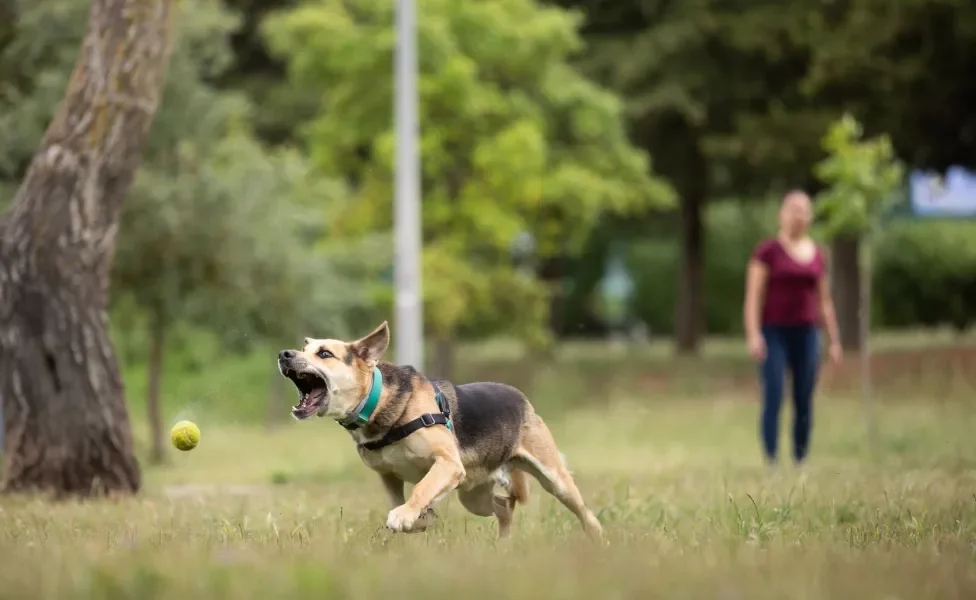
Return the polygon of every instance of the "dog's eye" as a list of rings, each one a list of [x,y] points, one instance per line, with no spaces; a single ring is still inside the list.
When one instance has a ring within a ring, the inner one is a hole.
[[[324,348],[322,348],[317,352],[317,356],[322,359],[334,358],[334,357],[333,353],[328,350]]]

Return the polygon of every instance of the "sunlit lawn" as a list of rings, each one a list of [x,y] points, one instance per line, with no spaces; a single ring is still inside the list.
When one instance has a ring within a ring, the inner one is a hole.
[[[147,470],[144,496],[130,501],[54,505],[22,499],[4,499],[0,505],[0,598],[250,598],[373,597],[434,598],[445,592],[479,598],[971,598],[976,592],[976,473],[976,415],[967,404],[926,401],[881,404],[881,449],[876,461],[864,454],[864,415],[855,401],[818,400],[812,461],[801,474],[788,464],[772,475],[759,467],[755,403],[745,399],[687,400],[676,398],[638,406],[621,399],[606,410],[592,409],[548,417],[587,500],[607,529],[612,546],[601,551],[587,544],[574,518],[535,484],[530,505],[520,508],[511,541],[496,545],[494,522],[466,514],[452,497],[442,505],[436,531],[396,537],[381,528],[388,506],[377,481],[360,465],[346,433],[327,419],[284,425],[273,432],[200,420],[204,440],[192,453],[171,453],[167,467]],[[789,412],[784,415],[783,444],[788,445]]]

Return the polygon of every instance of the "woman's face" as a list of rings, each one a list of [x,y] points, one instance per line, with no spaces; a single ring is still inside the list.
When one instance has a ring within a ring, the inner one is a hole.
[[[808,229],[812,219],[812,209],[810,199],[806,194],[797,192],[789,194],[782,203],[779,215],[780,226],[784,231],[794,235],[805,233]]]

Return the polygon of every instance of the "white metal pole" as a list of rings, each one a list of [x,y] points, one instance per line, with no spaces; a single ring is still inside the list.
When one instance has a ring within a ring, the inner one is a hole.
[[[416,29],[415,0],[397,0],[396,11],[395,91],[396,158],[394,212],[394,241],[395,329],[392,333],[397,363],[423,369],[423,321],[421,295],[421,203],[420,164],[418,146],[419,129],[418,118]]]

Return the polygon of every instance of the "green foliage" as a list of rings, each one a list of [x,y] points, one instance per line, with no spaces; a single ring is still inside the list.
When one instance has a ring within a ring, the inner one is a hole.
[[[222,0],[225,5],[241,15],[241,25],[235,32],[232,42],[235,60],[233,64],[221,74],[217,81],[222,90],[245,93],[254,105],[262,108],[253,112],[251,124],[256,135],[263,143],[272,145],[289,144],[299,141],[298,130],[301,125],[315,116],[318,104],[318,95],[287,80],[284,64],[270,56],[260,30],[262,21],[268,12],[297,4],[301,0]]]
[[[767,2],[731,3],[720,0],[667,1],[663,0],[549,0],[554,4],[586,10],[588,51],[581,61],[586,70],[624,95],[635,138],[652,153],[662,171],[673,182],[690,176],[695,170],[685,161],[666,161],[676,143],[674,134],[682,123],[709,157],[715,195],[764,194],[768,189],[810,184],[809,167],[823,156],[819,142],[825,128],[843,111],[850,111],[872,132],[889,131],[899,155],[918,166],[972,165],[976,138],[957,134],[974,128],[971,92],[964,83],[976,67],[976,11],[968,0],[905,0],[893,11],[890,4],[871,0],[849,0],[827,3],[820,0],[796,0],[788,5]],[[918,94],[919,89],[940,89],[939,94]],[[924,38],[925,45],[907,42]]]
[[[139,327],[171,327],[180,320],[214,330],[224,338],[228,349],[241,348],[241,341],[258,336],[292,339],[314,325],[328,331],[345,333],[346,311],[352,313],[369,300],[353,275],[359,244],[348,244],[348,252],[335,262],[316,244],[329,224],[328,206],[345,194],[341,186],[310,173],[304,156],[294,150],[268,151],[254,141],[248,125],[255,113],[245,95],[218,90],[211,82],[234,64],[230,37],[240,25],[240,16],[225,9],[219,0],[188,0],[181,3],[174,32],[173,51],[164,92],[132,191],[124,209],[113,272],[112,316],[128,324],[125,335],[136,339]],[[11,181],[19,177],[56,109],[76,57],[91,3],[83,0],[58,0],[24,5],[12,37],[0,52],[0,69],[6,84],[0,103],[0,133],[6,142],[0,150],[0,175]]]
[[[537,259],[578,251],[598,216],[606,211],[629,214],[672,202],[671,190],[649,174],[648,157],[628,144],[617,98],[579,76],[566,62],[580,46],[577,15],[552,8],[540,8],[528,0],[430,0],[418,14],[423,207],[425,320],[435,336],[451,337],[465,327],[482,330],[488,325],[538,338],[542,328],[547,292],[538,279],[517,274],[509,253],[515,240],[524,231],[534,236]],[[327,172],[345,177],[357,190],[343,210],[342,231],[349,236],[391,228],[395,137],[393,125],[393,4],[387,2],[316,0],[268,19],[266,27],[271,47],[288,61],[291,78],[299,85],[321,90],[321,113],[305,130],[313,162]]]
[[[899,156],[914,166],[941,169],[953,164],[975,165],[976,138],[958,134],[976,128],[971,88],[966,84],[976,66],[976,6],[968,0],[904,0],[892,11],[892,5],[871,0],[849,0],[833,3],[828,7],[818,0],[805,0],[809,17],[800,31],[807,54],[807,73],[803,82],[804,91],[823,105],[852,112],[865,126],[866,131],[889,133]],[[940,93],[920,94],[917,90],[936,90]],[[908,41],[926,39],[923,45]]]
[[[21,176],[55,110],[63,95],[68,76],[74,64],[87,20],[91,3],[80,0],[53,0],[41,3],[27,0],[12,3],[16,6],[16,20],[9,24],[6,43],[0,46],[0,141],[0,179],[15,180]]]
[[[91,4],[88,0],[53,0],[44,3],[23,2],[11,39],[0,51],[0,137],[4,142],[0,147],[0,179],[15,180],[21,176],[62,98],[82,40]],[[218,0],[187,0],[181,3],[173,38],[173,48],[162,101],[154,119],[152,134],[144,150],[144,161],[151,166],[155,162],[165,162],[181,138],[189,133],[203,139],[221,135],[223,123],[233,116],[243,117],[244,100],[234,95],[222,96],[203,81],[227,67],[233,59],[227,41],[237,24],[236,16],[223,10]]]
[[[146,167],[139,174],[126,215],[113,279],[121,291],[131,293],[137,304],[164,324],[180,319],[207,326],[236,341],[255,335],[290,340],[314,326],[336,334],[345,333],[345,314],[364,300],[356,279],[345,276],[316,243],[328,226],[329,206],[343,197],[342,187],[310,172],[304,156],[294,150],[267,151],[254,141],[247,124],[253,120],[254,111],[243,96],[219,91],[206,81],[223,73],[231,63],[229,37],[238,24],[217,2],[207,1],[185,12],[163,104],[155,122]]]
[[[872,244],[875,268],[872,280],[872,326],[885,329],[903,329],[920,326],[952,326],[961,331],[976,321],[976,225],[970,222],[943,222],[891,221],[878,230]],[[717,202],[707,207],[705,223],[706,255],[704,283],[708,292],[705,303],[707,330],[714,335],[741,334],[746,259],[757,241],[775,229],[776,204]],[[678,278],[678,240],[674,234],[634,240],[629,244],[628,267],[635,279],[636,291],[631,303],[631,314],[648,325],[653,333],[666,336],[672,332],[676,297],[671,284]]]
[[[876,228],[880,219],[897,199],[895,192],[903,184],[904,168],[894,155],[889,136],[883,135],[864,141],[861,124],[848,113],[831,125],[823,138],[823,147],[829,156],[815,166],[814,173],[830,187],[817,196],[816,208],[817,214],[824,219],[824,233],[829,237],[839,234],[851,234],[860,235]]]
[[[714,202],[706,209],[705,222],[706,258],[704,268],[704,284],[708,292],[705,298],[705,318],[707,331],[714,335],[739,334],[742,329],[742,306],[747,258],[757,242],[773,229],[775,221],[775,204],[754,202],[749,205],[736,201]],[[628,266],[636,281],[636,292],[632,300],[631,312],[650,327],[652,334],[665,335],[673,333],[676,296],[673,287],[679,276],[679,241],[675,234],[657,236],[649,240],[636,240],[631,247]]]
[[[771,189],[798,185],[808,176],[809,166],[819,155],[817,139],[834,111],[824,102],[813,102],[801,89],[808,50],[804,36],[809,18],[822,9],[802,2],[791,3],[789,10],[772,3],[730,3],[717,0],[690,0],[682,3],[659,0],[621,0],[611,3],[600,0],[552,0],[564,6],[583,7],[587,12],[588,53],[580,59],[584,69],[623,95],[633,137],[654,156],[661,172],[685,195],[762,197]]]
[[[315,237],[322,234],[326,204],[335,191],[309,177],[302,158],[293,152],[268,153],[244,133],[229,133],[198,152],[190,140],[182,140],[167,169],[144,169],[140,173],[124,217],[113,275],[116,302],[129,293],[138,305],[163,325],[182,319],[219,330],[238,339],[251,334],[292,337],[313,318],[320,319],[319,325],[333,327],[353,287],[336,276],[326,258],[312,249]],[[311,187],[321,191],[316,203],[300,203],[295,191]]]
[[[950,325],[961,331],[976,321],[976,223],[958,222],[905,222],[889,225],[879,237],[876,247],[876,268],[873,280],[876,297],[875,305],[885,326],[897,327]]]
[[[894,154],[883,136],[863,141],[853,120],[836,122],[831,143],[822,132],[843,107],[857,117],[867,132],[888,131],[898,155],[921,167],[972,162],[972,101],[964,83],[976,67],[976,12],[964,0],[908,0],[895,9],[866,0],[735,6],[713,0],[687,2],[576,0],[556,2],[586,11],[586,48],[577,36],[578,15],[534,6],[519,0],[472,2],[432,0],[420,12],[426,321],[437,334],[475,336],[514,330],[539,339],[553,290],[513,266],[509,246],[524,231],[537,238],[533,267],[556,257],[573,288],[561,312],[572,330],[584,319],[598,320],[592,290],[602,275],[604,248],[581,246],[610,209],[624,214],[601,234],[613,243],[641,237],[628,254],[639,287],[632,308],[658,332],[671,329],[678,258],[672,218],[647,217],[670,193],[647,173],[645,161],[626,144],[620,116],[636,142],[654,155],[654,168],[683,191],[709,179],[710,195],[763,196],[767,188],[808,184],[810,165],[830,151],[817,173],[834,187],[819,199],[827,233],[866,226],[867,215],[881,212],[891,196],[870,191],[886,175],[870,166]],[[225,336],[290,335],[299,326],[329,334],[361,331],[385,316],[392,303],[389,272],[394,134],[392,124],[392,2],[314,0],[271,20],[265,30],[278,55],[269,61],[257,32],[267,10],[300,4],[294,0],[182,0],[168,84],[119,235],[112,320],[126,323],[135,349],[146,309],[211,327]],[[10,199],[64,90],[90,9],[90,0],[11,0],[0,5],[0,208]],[[879,325],[966,321],[971,263],[967,224],[920,224],[911,228],[890,224],[877,234],[874,308]],[[742,267],[753,239],[765,231],[725,204],[707,212],[705,281],[707,326],[711,332],[735,331],[740,327]],[[314,118],[303,131],[313,160],[291,151],[269,152],[253,141],[251,131],[277,141],[294,139],[299,123]],[[619,101],[569,70],[568,60],[622,96]],[[353,183],[353,196],[309,167]],[[707,178],[697,169],[695,154],[704,155]],[[291,79],[282,84],[283,60]]]

